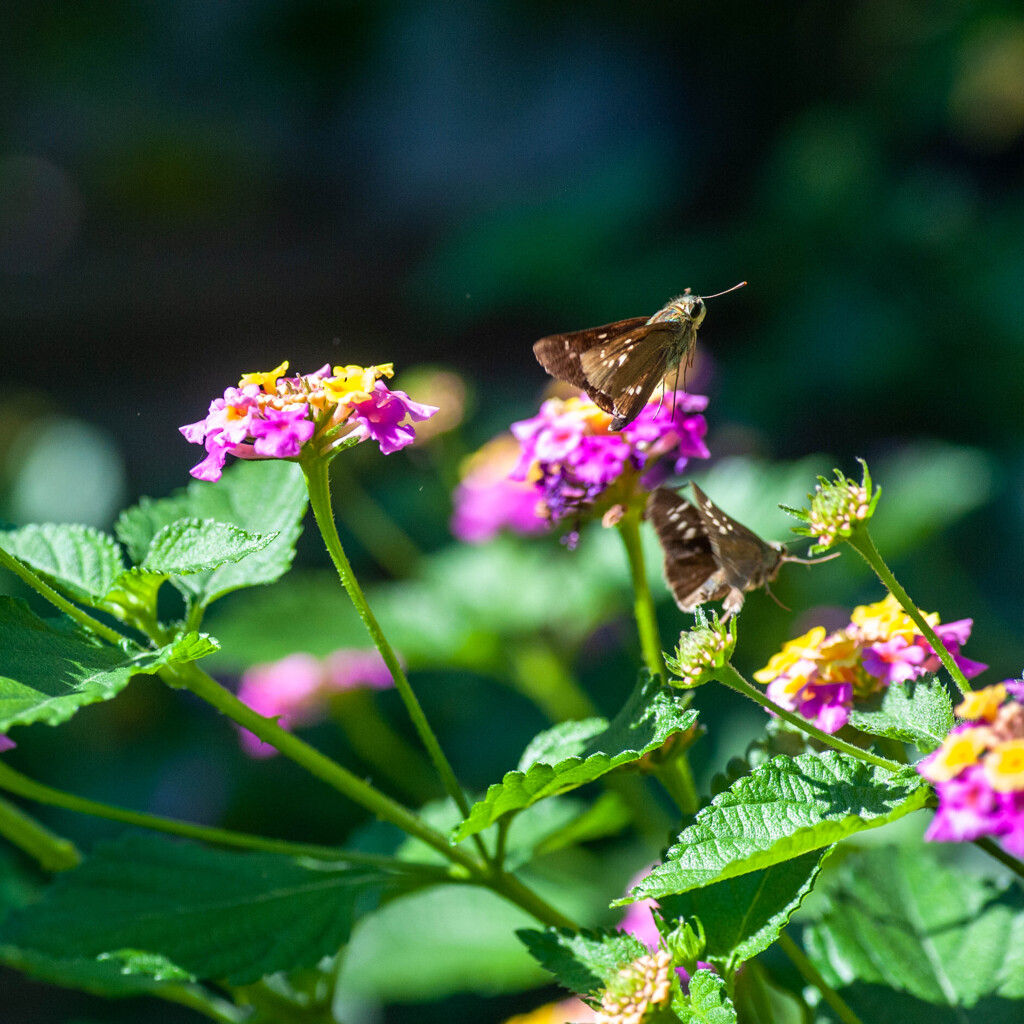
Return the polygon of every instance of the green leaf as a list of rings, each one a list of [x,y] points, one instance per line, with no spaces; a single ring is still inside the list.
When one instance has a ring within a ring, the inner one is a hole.
[[[941,1007],[972,1008],[984,998],[1024,999],[1024,892],[1009,880],[994,882],[940,862],[928,847],[915,846],[904,849],[886,848],[860,852],[842,861],[837,884],[829,887],[826,908],[820,920],[804,930],[804,942],[810,957],[832,987],[839,988],[855,981],[885,987]],[[988,1021],[995,1017],[996,1005],[991,1014],[981,1013],[974,1019]],[[962,1015],[950,1014],[949,1020],[963,1020]]]
[[[260,549],[255,549],[240,561],[223,564],[216,568],[173,579],[174,584],[192,603],[204,606],[235,589],[274,582],[288,570],[294,556],[294,545],[300,531],[307,498],[301,470],[294,464],[279,460],[261,462],[239,462],[230,468],[217,483],[195,481],[185,490],[161,500],[143,499],[138,505],[124,511],[118,521],[115,531],[136,564],[147,565],[150,551],[163,529],[183,519],[214,520],[221,524],[229,524],[251,535],[275,538]]]
[[[813,887],[823,861],[830,851],[820,852],[815,850],[791,860],[691,891],[683,895],[667,896],[660,901],[662,915],[668,923],[681,918],[691,922],[698,916],[706,928],[707,945],[700,958],[731,974],[742,962],[751,959],[768,948]]]
[[[19,971],[38,981],[74,989],[109,998],[151,995],[158,995],[169,987],[180,989],[189,978],[189,974],[162,958],[130,956],[124,951],[119,955],[108,959],[62,959],[8,945],[0,945],[0,963]],[[188,984],[186,989],[209,998],[200,986]]]
[[[725,980],[710,970],[699,970],[692,975],[689,984],[689,994],[684,1000],[674,1006],[683,1024],[736,1024],[738,1018],[732,1002],[725,992]]]
[[[40,721],[53,726],[72,716],[81,706],[113,698],[125,687],[134,674],[155,672],[169,663],[194,660],[216,650],[216,643],[207,636],[193,632],[176,637],[170,644],[155,650],[132,652],[98,642],[66,617],[42,619],[29,609],[24,601],[0,596],[0,733],[10,727]]]
[[[68,596],[90,606],[97,606],[124,568],[122,553],[113,537],[91,527],[79,525],[41,524],[0,533],[0,546],[45,578]]]
[[[377,906],[382,890],[395,880],[373,869],[335,865],[279,855],[226,852],[144,835],[127,835],[116,841],[97,844],[93,855],[80,867],[59,875],[38,903],[14,912],[0,928],[0,942],[52,957],[70,959],[99,956],[127,949],[158,954],[199,978],[226,979],[229,984],[247,984],[269,973],[311,966],[347,941],[355,918]]]
[[[660,746],[672,735],[690,728],[697,719],[697,711],[682,708],[677,695],[658,680],[644,676],[639,682],[623,708],[610,725],[599,731],[600,719],[563,723],[543,733],[531,742],[518,770],[507,772],[501,783],[491,784],[483,800],[474,804],[469,815],[453,833],[453,841],[460,841],[483,830],[504,815],[519,811],[542,799],[577,788],[599,778],[616,767],[633,762]],[[528,760],[541,755],[544,760]]]
[[[618,974],[620,967],[650,952],[644,944],[629,934],[604,930],[576,932],[552,928],[544,931],[523,928],[516,933],[534,958],[565,987],[581,995],[593,994],[605,987]]]
[[[892,738],[915,744],[923,753],[929,753],[937,748],[955,723],[950,696],[944,685],[932,675],[902,684],[894,683],[869,700],[857,703],[850,717],[850,724],[868,734]]]
[[[227,563],[236,563],[247,556],[264,549],[277,537],[276,533],[265,536],[248,532],[236,526],[211,519],[184,518],[162,527],[152,539],[141,566],[144,571],[167,575],[190,575],[215,569]]]
[[[829,845],[857,832],[887,824],[924,805],[931,789],[911,767],[896,774],[831,750],[820,755],[780,756],[755,769],[713,800],[670,848],[664,860],[619,904],[684,892],[776,864]]]
[[[489,890],[463,885],[441,885],[395,900],[358,923],[346,952],[338,983],[343,991],[354,996],[386,1002],[422,1002],[464,992],[490,993],[519,991],[545,983],[546,978],[516,939],[514,931],[535,921],[531,916]]]

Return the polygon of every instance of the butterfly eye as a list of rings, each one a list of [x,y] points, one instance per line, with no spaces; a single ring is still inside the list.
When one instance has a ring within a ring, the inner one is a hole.
[[[700,317],[704,311],[704,302],[699,298],[697,298],[690,307],[689,312],[689,316],[693,319]]]

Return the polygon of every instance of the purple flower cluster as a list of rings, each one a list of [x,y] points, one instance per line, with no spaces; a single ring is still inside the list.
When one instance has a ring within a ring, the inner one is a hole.
[[[642,412],[619,432],[609,430],[613,418],[585,397],[564,400],[553,398],[544,402],[538,416],[512,424],[512,433],[521,445],[520,460],[510,478],[525,481],[533,475],[547,517],[558,521],[601,499],[614,483],[627,483],[627,493],[614,498],[629,497],[634,483],[649,491],[673,475],[682,473],[690,458],[709,458],[709,452],[704,441],[708,425],[701,414],[707,405],[707,397],[672,391],[649,403]]]
[[[918,771],[936,786],[940,806],[924,836],[929,841],[969,841],[985,836],[998,836],[1007,851],[1019,858],[1024,856],[1024,703],[1024,680],[1009,680],[971,693],[954,711],[964,721],[953,728],[936,751],[918,764]]]
[[[405,392],[390,390],[380,377],[392,377],[391,363],[365,368],[360,366],[324,367],[312,374],[295,377],[282,376],[288,365],[286,361],[270,372],[243,375],[238,387],[228,387],[221,398],[214,398],[204,419],[179,428],[188,441],[204,445],[208,455],[189,472],[196,478],[209,481],[219,480],[228,454],[242,459],[297,458],[304,445],[316,438],[324,455],[345,441],[375,439],[385,455],[411,444],[416,432],[409,421],[422,421],[436,414],[437,408],[412,401]]]
[[[343,650],[332,653],[322,660],[307,654],[299,653],[287,656],[276,662],[252,666],[242,676],[238,693],[239,700],[264,717],[276,719],[281,727],[289,730],[298,725],[307,725],[323,719],[332,696],[360,687],[383,689],[393,685],[392,677],[378,651]],[[243,748],[250,756],[262,758],[274,756],[278,751],[249,731],[241,728],[240,737]]]

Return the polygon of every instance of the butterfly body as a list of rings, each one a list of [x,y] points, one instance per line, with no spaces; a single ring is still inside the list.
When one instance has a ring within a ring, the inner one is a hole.
[[[613,416],[611,430],[620,430],[638,415],[666,375],[681,365],[685,368],[692,364],[698,329],[707,312],[703,299],[688,292],[672,300],[650,318],[637,317],[581,331],[547,336],[534,344],[534,354],[545,370],[553,376],[585,391],[599,407]]]
[[[696,484],[692,485],[696,502],[691,502],[666,488],[658,488],[649,496],[646,514],[654,526],[663,549],[665,579],[680,609],[688,613],[707,601],[722,600],[726,617],[736,614],[743,605],[745,594],[773,581],[783,562],[790,559],[783,544],[767,544],[754,533],[718,509]]]

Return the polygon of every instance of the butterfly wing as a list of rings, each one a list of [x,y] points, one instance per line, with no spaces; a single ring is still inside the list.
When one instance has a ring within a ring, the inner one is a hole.
[[[724,583],[740,592],[754,590],[774,578],[781,564],[782,551],[766,543],[752,531],[727,515],[710,501],[706,494],[695,484],[690,484],[697,500],[696,509],[708,536],[715,559],[722,572]]]
[[[712,544],[698,509],[688,501],[668,489],[658,487],[647,499],[647,516],[655,529],[664,553],[663,574],[678,606],[685,612],[692,612],[700,604],[724,595],[728,588],[724,586],[714,554]]]
[[[679,347],[682,328],[678,322],[661,321],[653,323],[645,323],[598,342],[580,355],[580,363],[586,383],[611,399],[615,418],[612,429],[618,429],[634,419],[644,407],[672,364],[674,355]]]
[[[539,363],[552,376],[586,392],[599,407],[610,413],[614,412],[612,397],[593,385],[585,373],[581,364],[581,358],[584,352],[608,342],[611,338],[629,334],[648,323],[646,317],[636,317],[609,324],[580,331],[553,335],[542,338],[534,344],[533,351]]]

